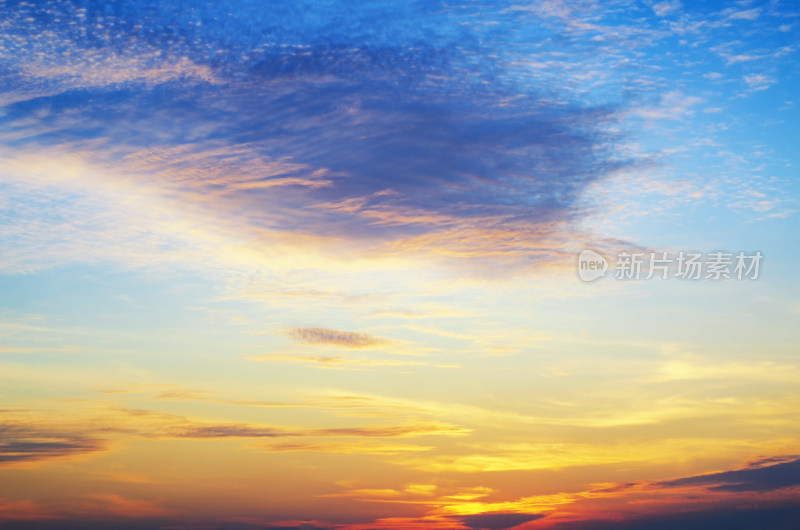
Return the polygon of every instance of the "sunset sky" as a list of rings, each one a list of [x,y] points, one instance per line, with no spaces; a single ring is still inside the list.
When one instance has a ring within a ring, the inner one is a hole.
[[[0,1],[0,528],[35,530],[477,529],[800,529],[800,19],[800,5],[793,1],[547,0],[536,1],[150,0]],[[681,278],[677,255],[730,255],[730,278]],[[624,278],[621,255],[669,259],[663,276]],[[608,260],[606,276],[587,283],[580,278],[578,256],[586,248]],[[733,274],[738,254],[762,259],[742,279]]]

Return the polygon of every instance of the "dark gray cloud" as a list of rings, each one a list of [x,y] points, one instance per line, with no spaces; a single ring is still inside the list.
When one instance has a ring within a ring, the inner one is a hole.
[[[556,530],[717,530],[795,530],[800,527],[800,506],[781,506],[752,509],[717,508],[674,514],[657,514],[621,520],[590,520],[558,524],[552,527]]]
[[[478,530],[484,529],[489,530],[502,530],[516,527],[525,523],[543,518],[544,514],[505,513],[504,513],[483,513],[485,514],[464,515],[457,518],[463,525],[471,529]]]
[[[2,422],[0,426],[0,466],[6,463],[30,462],[75,456],[106,450],[106,444],[104,440],[95,436],[24,423],[18,423]]]
[[[674,487],[698,485],[707,486],[709,490],[731,492],[766,492],[800,485],[800,458],[782,462],[780,457],[774,457],[770,459],[761,460],[760,463],[778,461],[779,463],[758,467],[751,467],[735,470],[688,477],[655,483],[657,486]]]
[[[800,455],[778,455],[774,456],[766,457],[756,459],[749,462],[747,468],[758,468],[768,464],[773,464],[790,462],[796,460],[800,459]]]
[[[140,518],[133,521],[119,518],[113,519],[98,518],[94,520],[87,520],[83,518],[64,517],[57,520],[39,521],[0,521],[0,529],[9,530],[107,530],[112,528],[116,530],[270,530],[297,530],[298,526],[267,526],[255,523],[251,524],[236,522],[227,522],[215,520],[200,521],[182,520],[174,520],[155,518]],[[329,530],[325,528],[317,528],[314,530]]]

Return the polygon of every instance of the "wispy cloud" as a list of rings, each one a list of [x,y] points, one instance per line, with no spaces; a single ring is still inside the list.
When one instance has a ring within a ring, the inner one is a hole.
[[[89,503],[97,503],[89,510],[95,513],[95,518],[99,515],[107,515],[120,516],[128,518],[148,518],[172,516],[178,513],[176,510],[167,509],[151,501],[142,499],[134,499],[121,496],[117,494],[104,494],[92,494],[89,498]]]
[[[313,441],[298,440],[257,445],[256,447],[268,452],[281,453],[307,452],[312,453],[370,455],[383,455],[392,456],[410,452],[420,452],[431,451],[435,447],[416,444],[388,443],[383,442],[361,441],[348,440],[347,442],[338,442],[327,440],[321,442]]]
[[[172,428],[167,432],[172,436],[182,438],[194,438],[198,439],[209,438],[268,438],[286,435],[287,433],[278,429],[258,427],[238,424],[208,425],[189,425]]]
[[[369,23],[357,16],[347,22],[353,31],[338,34],[347,41],[332,51],[307,26],[313,20],[287,18],[283,23],[297,28],[290,42],[279,46],[263,43],[264,26],[229,12],[241,28],[236,39],[210,23],[218,11],[205,3],[185,34],[162,43],[156,20],[135,26],[148,11],[130,6],[122,10],[130,20],[109,16],[100,21],[93,10],[64,13],[56,6],[48,6],[63,22],[54,26],[35,5],[14,13],[19,40],[9,35],[7,44],[20,52],[7,67],[32,86],[30,105],[13,104],[4,118],[11,125],[16,144],[4,164],[20,194],[29,195],[26,212],[41,211],[31,200],[30,173],[44,148],[54,161],[69,150],[72,164],[56,162],[36,185],[55,197],[66,221],[44,229],[38,219],[17,223],[27,234],[16,250],[16,267],[34,270],[80,257],[89,261],[102,241],[136,241],[136,247],[118,254],[120,262],[162,263],[171,254],[158,252],[160,235],[189,236],[189,246],[240,245],[242,241],[259,242],[258,248],[310,247],[327,255],[393,256],[412,247],[423,255],[457,254],[462,262],[477,259],[502,261],[504,255],[527,254],[536,263],[547,253],[530,254],[531,249],[557,246],[571,238],[570,219],[578,208],[576,198],[587,184],[621,161],[607,157],[612,147],[604,128],[615,119],[613,109],[571,104],[555,106],[525,86],[481,82],[497,76],[470,62],[480,42],[466,24],[453,34],[432,21],[458,13],[452,10],[432,11],[424,7],[382,8],[371,14],[384,21],[381,37],[363,30]],[[398,23],[396,10],[424,24],[414,25],[424,49],[409,55],[405,26]],[[148,206],[158,196],[161,212],[191,211],[188,227],[135,205],[137,196]],[[106,198],[92,202],[98,190],[130,197],[111,211],[101,209]],[[98,99],[91,101],[58,97],[60,91],[94,89]],[[192,230],[189,226],[213,226],[222,216],[229,219],[224,235]],[[480,238],[468,235],[477,223],[496,228]],[[515,245],[489,244],[502,228]],[[211,50],[199,51],[194,40],[202,36],[214,43]],[[66,231],[83,237],[66,238],[57,246],[52,241]],[[200,262],[179,244],[185,263]],[[557,237],[551,237],[550,223],[562,223]],[[81,227],[87,217],[89,225],[102,228],[91,233]],[[91,27],[82,37],[68,28]],[[46,35],[42,42],[30,38],[33,33]],[[463,67],[463,79],[451,77]],[[248,247],[237,254],[258,253]],[[151,101],[155,86],[161,94]],[[383,40],[389,33],[402,38]],[[123,228],[138,226],[137,234]]]
[[[775,80],[763,74],[748,74],[750,75],[745,75],[744,80],[748,87],[751,92],[756,92],[768,89],[771,85],[775,83]]]
[[[685,94],[680,91],[673,91],[662,95],[659,102],[655,105],[641,108],[635,111],[636,115],[648,119],[681,119],[691,115],[694,112],[693,107],[702,102],[701,97]]]
[[[331,345],[340,347],[355,348],[364,348],[386,344],[388,340],[363,333],[336,330],[321,328],[290,328],[283,331],[291,338],[301,343],[312,344]]]
[[[652,8],[656,15],[660,17],[666,16],[679,10],[683,7],[679,0],[666,0],[653,4]]]
[[[322,369],[345,370],[359,370],[379,368],[400,368],[425,367],[448,368],[456,368],[458,364],[448,363],[441,363],[426,361],[390,359],[369,359],[330,355],[322,356],[291,354],[267,354],[248,356],[247,359],[257,361],[266,361],[310,364]]]
[[[20,422],[0,422],[0,465],[31,464],[45,461],[75,458],[108,450],[108,443],[97,433],[88,433],[67,429],[62,430],[52,426]]]
[[[762,8],[757,7],[749,9],[741,10],[731,10],[728,15],[728,19],[733,20],[755,20],[759,18],[762,12]]]
[[[144,409],[85,410],[68,424],[58,420],[55,414],[41,415],[40,423],[8,421],[0,425],[3,440],[0,444],[0,466],[21,466],[65,459],[74,460],[93,454],[113,451],[112,440],[138,438],[142,439],[209,440],[252,441],[248,447],[261,451],[291,452],[295,451],[322,452],[357,454],[362,449],[370,454],[395,454],[430,450],[428,446],[402,442],[387,442],[379,440],[411,440],[423,437],[461,437],[471,434],[471,429],[436,419],[405,417],[399,422],[390,418],[378,424],[360,422],[350,426],[266,425],[257,423],[200,421],[180,415]],[[37,416],[31,411],[27,411],[28,418]],[[27,412],[17,411],[16,416]]]
[[[29,500],[11,500],[0,498],[0,522],[7,521],[38,521],[60,519],[60,516],[56,514],[40,503]]]
[[[708,490],[726,492],[747,492],[752,491],[765,492],[800,486],[800,459],[793,460],[755,467],[751,467],[730,471],[693,476],[655,483],[656,486],[674,487],[691,486],[699,485],[708,487]]]

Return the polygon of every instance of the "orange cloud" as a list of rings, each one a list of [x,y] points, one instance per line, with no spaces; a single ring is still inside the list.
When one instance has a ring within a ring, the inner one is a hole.
[[[0,521],[23,520],[32,520],[55,519],[59,517],[52,514],[45,507],[38,503],[31,500],[24,500],[12,501],[0,498]]]
[[[94,508],[100,513],[132,518],[161,517],[175,515],[175,511],[161,507],[151,501],[140,499],[134,499],[126,498],[116,494],[92,494],[87,497],[100,502]]]

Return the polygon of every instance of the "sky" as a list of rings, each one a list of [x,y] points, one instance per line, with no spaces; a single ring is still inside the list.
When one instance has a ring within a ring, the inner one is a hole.
[[[81,529],[451,529],[788,529],[800,526],[800,302],[798,220],[800,145],[800,6],[790,1],[571,0],[497,1],[196,0],[190,1],[0,0],[0,528],[42,530]]]

